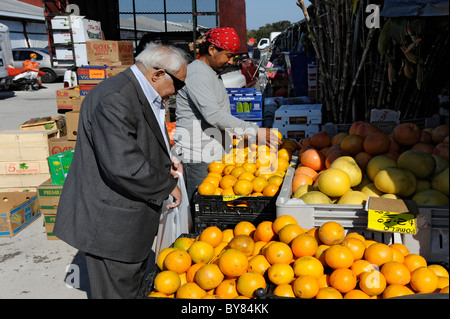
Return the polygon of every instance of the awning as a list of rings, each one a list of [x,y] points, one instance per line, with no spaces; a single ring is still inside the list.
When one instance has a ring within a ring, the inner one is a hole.
[[[383,8],[381,12],[381,16],[386,17],[418,16],[426,17],[427,16],[444,16],[449,15],[449,1],[447,0],[385,0]]]

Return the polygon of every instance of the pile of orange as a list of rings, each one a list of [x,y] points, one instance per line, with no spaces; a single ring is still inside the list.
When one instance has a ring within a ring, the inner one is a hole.
[[[283,182],[286,171],[289,167],[292,155],[298,148],[298,144],[294,141],[289,139],[283,139],[280,133],[276,130],[272,131],[282,140],[282,145],[277,148],[259,144],[255,141],[244,138],[234,139],[231,151],[224,155],[221,161],[214,161],[208,165],[208,175],[198,187],[198,194],[203,195],[242,196],[265,196],[272,197],[277,194]]]
[[[296,219],[288,215],[283,215],[273,221],[264,221],[257,225],[244,221],[239,223],[232,229],[221,230],[213,226],[207,228],[195,239],[179,238],[171,248],[166,248],[157,256],[157,264],[161,271],[154,280],[154,289],[149,296],[158,297],[230,299],[255,298],[256,291],[261,288],[266,291],[271,284],[275,296],[308,299],[370,299],[389,298],[420,293],[449,293],[449,273],[445,268],[437,264],[429,265],[422,256],[410,253],[405,245],[397,243],[388,245],[374,241],[354,232],[347,233],[340,224],[332,221],[308,230],[300,227]]]

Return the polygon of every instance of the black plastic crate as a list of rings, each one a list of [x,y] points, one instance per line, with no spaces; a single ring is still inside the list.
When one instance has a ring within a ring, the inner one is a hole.
[[[276,196],[272,197],[260,196],[252,196],[240,197],[230,201],[224,201],[223,196],[204,196],[196,193],[194,197],[194,231],[198,233],[210,226],[216,226],[223,230],[228,228],[232,228],[241,221],[248,221],[252,223],[256,226],[263,221],[274,221],[276,217]]]

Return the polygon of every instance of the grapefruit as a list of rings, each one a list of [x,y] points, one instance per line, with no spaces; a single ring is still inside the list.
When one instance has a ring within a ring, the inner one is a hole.
[[[348,174],[344,171],[340,169],[336,168],[330,168],[322,172],[319,177],[317,181],[317,185],[320,191],[326,195],[330,197],[339,197],[346,193],[350,189],[351,185],[351,180]]]
[[[338,202],[338,204],[357,205],[364,205],[366,202],[368,198],[367,194],[360,191],[350,191],[343,195],[342,195]]]
[[[439,173],[434,176],[433,177],[431,181],[431,188],[441,192],[446,195],[449,196],[449,169],[448,167]]]
[[[397,167],[407,169],[414,173],[415,177],[424,179],[429,177],[434,171],[436,166],[436,162],[431,154],[418,150],[411,149],[404,152],[400,154],[397,160]]]
[[[310,204],[332,204],[331,200],[328,196],[323,193],[319,191],[311,191],[306,193],[300,197],[305,203]]]
[[[374,183],[377,189],[385,193],[394,194],[407,197],[415,193],[417,185],[417,180],[414,174],[409,171],[409,170],[396,167],[386,167],[378,172],[374,179]]]
[[[360,184],[362,179],[362,172],[359,166],[353,157],[349,156],[342,156],[338,158],[331,164],[330,168],[336,168],[341,170],[347,173],[350,178],[350,187],[354,187]]]
[[[378,172],[382,169],[389,166],[394,167],[396,167],[396,161],[393,159],[383,155],[379,155],[375,156],[367,163],[366,172],[370,180],[373,181]]]
[[[419,206],[449,206],[449,197],[438,191],[434,189],[427,189],[429,190],[424,190],[416,193],[412,198],[417,204]]]

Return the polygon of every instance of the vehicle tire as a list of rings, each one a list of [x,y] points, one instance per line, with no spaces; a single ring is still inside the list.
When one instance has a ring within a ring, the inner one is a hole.
[[[52,83],[56,81],[57,77],[56,73],[52,70],[48,68],[43,68],[39,70],[46,73],[46,74],[42,76],[41,77],[42,82],[45,83]]]

